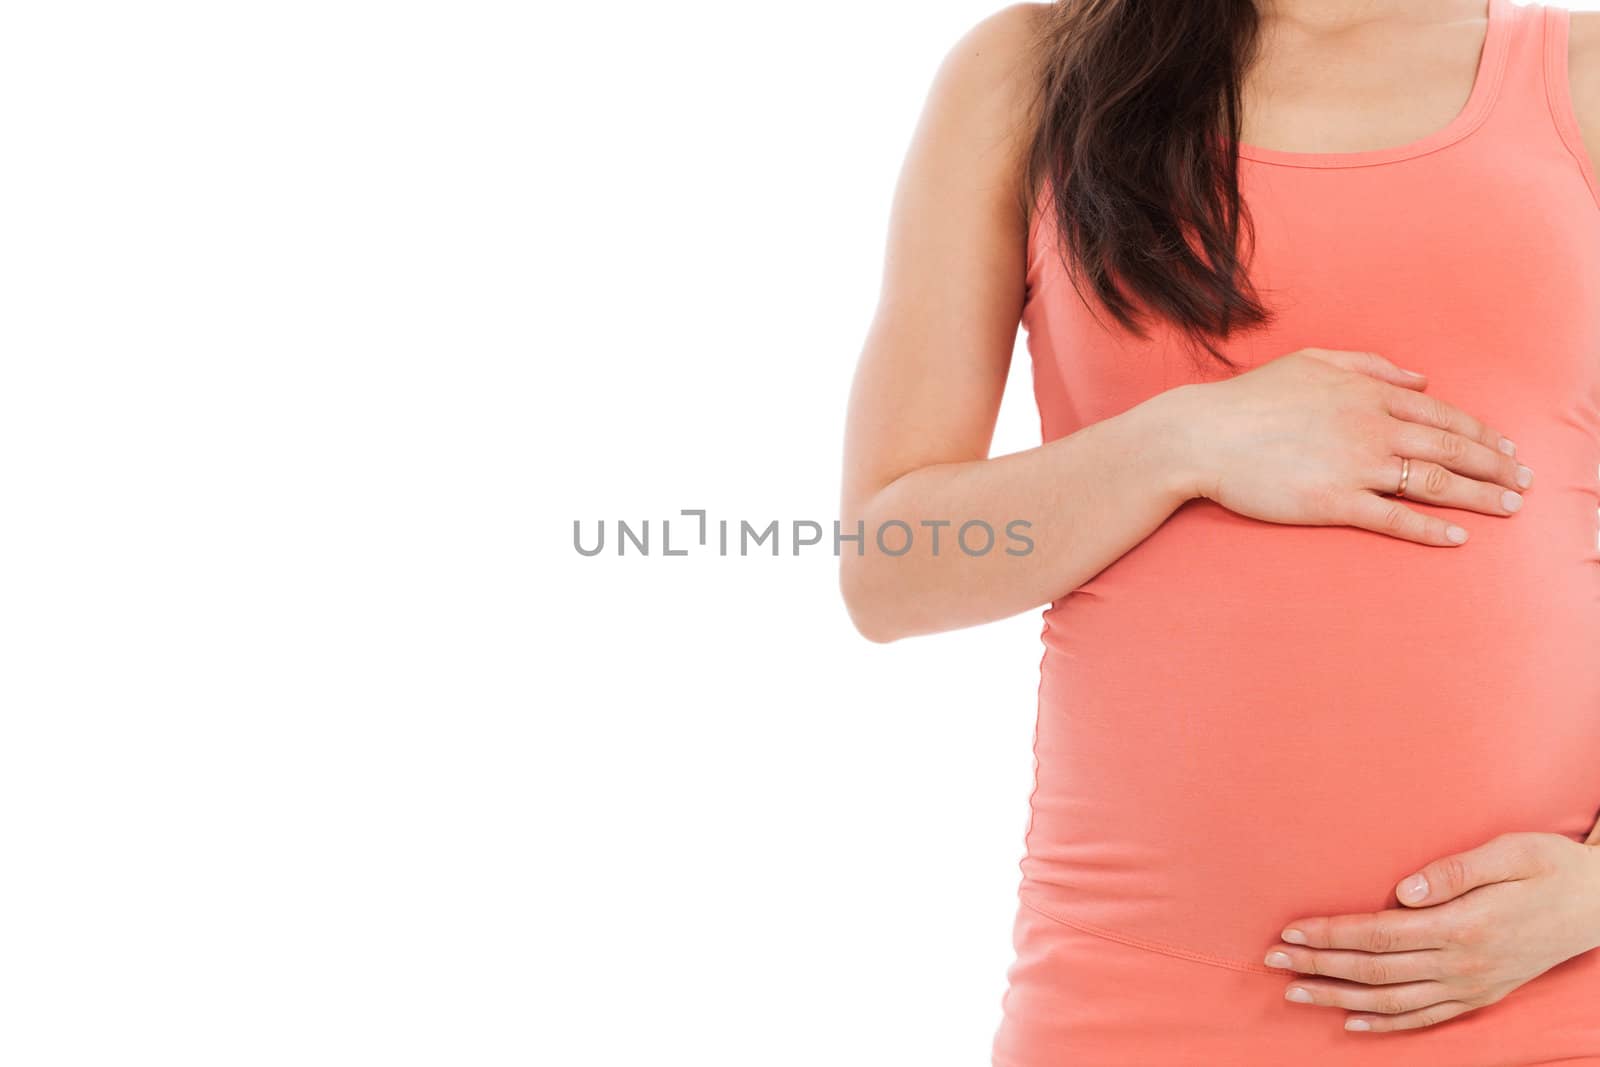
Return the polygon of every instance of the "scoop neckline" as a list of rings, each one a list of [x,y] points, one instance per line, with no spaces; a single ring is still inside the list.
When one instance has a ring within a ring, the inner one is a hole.
[[[1236,142],[1238,157],[1264,163],[1296,167],[1355,167],[1387,163],[1423,155],[1458,141],[1474,130],[1487,116],[1498,91],[1507,51],[1508,7],[1513,0],[1487,0],[1485,33],[1469,96],[1461,111],[1446,125],[1420,138],[1399,145],[1349,152],[1294,152]]]

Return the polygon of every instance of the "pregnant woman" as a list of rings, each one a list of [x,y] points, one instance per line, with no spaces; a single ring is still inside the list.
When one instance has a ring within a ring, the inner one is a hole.
[[[894,197],[882,291],[851,394],[842,503],[844,525],[895,531],[841,565],[842,593],[857,629],[880,643],[1044,609],[1035,765],[1011,964],[992,1055],[995,1065],[1399,1065],[1427,1067],[1600,1064],[1600,457],[1600,188],[1587,146],[1600,144],[1600,17],[1498,0],[1069,0],[1011,6],[978,23],[948,55],[934,80]],[[1018,323],[1026,330],[1043,444],[991,459],[988,454]],[[1001,531],[1021,520],[1026,536],[981,553],[956,546],[954,530],[973,521]]]

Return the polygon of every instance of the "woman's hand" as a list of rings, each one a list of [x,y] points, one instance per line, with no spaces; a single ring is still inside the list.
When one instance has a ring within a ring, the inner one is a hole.
[[[1318,977],[1297,979],[1286,988],[1286,1000],[1351,1010],[1344,1028],[1378,1032],[1425,1027],[1497,1001],[1556,964],[1600,946],[1600,849],[1556,833],[1514,832],[1501,835],[1476,848],[1435,861],[1399,883],[1396,896],[1406,907],[1377,913],[1306,918],[1290,923],[1266,958],[1267,965]]]
[[[1187,430],[1200,468],[1194,492],[1240,514],[1272,522],[1305,525],[1350,525],[1429,545],[1457,545],[1466,539],[1466,531],[1441,517],[1417,511],[1391,495],[1398,489],[1403,457],[1411,459],[1405,498],[1504,517],[1517,509],[1533,473],[1514,459],[1514,445],[1479,419],[1420,391],[1426,380],[1373,353],[1309,348],[1280,357],[1230,379],[1190,386],[1195,415]]]

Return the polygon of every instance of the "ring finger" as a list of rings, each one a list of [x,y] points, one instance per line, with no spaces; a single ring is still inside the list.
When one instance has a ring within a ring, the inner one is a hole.
[[[1286,988],[1285,999],[1297,1003],[1390,1015],[1421,1009],[1454,998],[1453,990],[1440,981],[1425,981],[1375,986],[1324,979],[1297,980]]]
[[[1267,965],[1304,975],[1348,980],[1371,986],[1436,979],[1443,965],[1440,952],[1431,949],[1380,953],[1350,950],[1314,949],[1281,943],[1266,955]]]
[[[1395,419],[1386,441],[1388,448],[1396,455],[1433,463],[1465,477],[1485,482],[1496,483],[1506,489],[1519,490],[1526,489],[1531,480],[1532,471],[1521,464],[1514,458],[1453,431]],[[1415,485],[1417,472],[1414,468],[1412,481]]]
[[[1503,516],[1512,514],[1522,506],[1522,494],[1499,485],[1463,476],[1437,463],[1410,457],[1403,495],[1398,491],[1405,468],[1405,457],[1393,455],[1373,478],[1371,487],[1383,492],[1416,501],[1466,509],[1487,514]]]

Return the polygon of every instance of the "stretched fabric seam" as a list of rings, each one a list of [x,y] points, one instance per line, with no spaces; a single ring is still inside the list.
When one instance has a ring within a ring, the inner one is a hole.
[[[1543,65],[1546,101],[1561,142],[1576,163],[1594,202],[1600,208],[1600,192],[1589,156],[1578,129],[1570,98],[1570,87],[1568,81],[1567,43],[1570,32],[1570,11],[1544,4],[1542,25],[1544,60]]]
[[[1033,784],[1027,803],[1028,815],[1023,837],[1024,855],[1031,855],[1031,839],[1034,831],[1036,818],[1035,800],[1041,787],[1041,765],[1038,758],[1038,748],[1040,716],[1035,713],[1030,749],[1032,766]],[[1044,647],[1041,652],[1039,667],[1039,679],[1036,689],[1036,709],[1042,702],[1045,660],[1050,650],[1044,640],[1049,628],[1048,619],[1041,616],[1040,642]],[[1041,438],[1043,435],[1043,415],[1041,411]]]
[[[1209,955],[1162,942],[1139,938],[1098,927],[1059,915],[1021,895],[1019,899],[1022,905],[1051,921],[1077,929],[1089,934],[1137,948],[1192,961],[1242,972],[1288,978],[1292,976],[1292,972]]]

